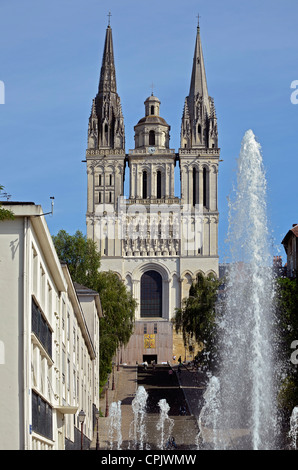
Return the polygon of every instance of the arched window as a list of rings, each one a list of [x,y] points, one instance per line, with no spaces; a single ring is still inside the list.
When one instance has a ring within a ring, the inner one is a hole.
[[[204,166],[203,171],[203,206],[206,207],[207,207],[207,196],[208,192],[207,179],[207,170]]]
[[[151,115],[154,115],[154,105],[151,105]]]
[[[155,145],[155,133],[152,129],[150,132],[149,130],[149,145]]]
[[[146,318],[151,317],[162,317],[162,276],[157,272],[152,270],[144,273],[141,279],[141,316]]]
[[[143,171],[143,199],[146,199],[147,197],[147,172],[145,171]]]
[[[200,201],[197,201],[197,172],[196,168],[193,168],[193,206],[194,206]]]
[[[161,195],[161,171],[157,171],[157,197],[159,200],[162,196]]]
[[[103,141],[106,145],[109,145],[109,128],[107,122],[104,126],[104,130]]]
[[[198,133],[201,134],[201,126],[202,125],[198,124]]]

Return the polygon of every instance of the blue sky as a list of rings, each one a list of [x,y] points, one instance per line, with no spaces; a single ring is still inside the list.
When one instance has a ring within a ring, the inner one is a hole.
[[[171,126],[171,148],[178,150],[183,103],[189,89],[198,12],[201,16],[200,23],[209,93],[214,99],[217,112],[222,163],[219,172],[219,203],[220,215],[219,236],[220,262],[225,260],[225,241],[228,225],[227,197],[231,194],[242,137],[247,129],[252,129],[261,143],[268,184],[268,216],[275,254],[284,255],[280,242],[293,223],[298,223],[297,203],[298,137],[298,106],[291,102],[291,82],[298,79],[297,0],[233,0],[193,1],[163,0],[147,2],[131,0],[0,0],[0,79],[5,85],[5,104],[0,104],[0,147],[1,165],[0,182],[11,196],[11,200],[32,201],[43,206],[44,211],[50,211],[50,195],[55,197],[54,216],[47,216],[48,225],[53,236],[62,228],[73,234],[78,228],[85,234],[86,190],[86,169],[84,164],[88,122],[92,101],[97,91],[108,12],[112,12],[111,23],[113,34],[118,92],[121,98],[126,134],[126,151],[134,147],[133,127],[144,114],[144,101],[151,92],[151,82],[155,84],[154,93],[161,101],[161,114]]]

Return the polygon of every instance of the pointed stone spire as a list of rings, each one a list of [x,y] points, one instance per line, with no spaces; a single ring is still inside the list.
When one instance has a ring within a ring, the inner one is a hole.
[[[106,149],[125,149],[124,123],[120,99],[117,93],[116,78],[116,73],[114,59],[114,55],[112,34],[112,30],[110,24],[110,13],[109,16],[109,23],[107,27],[106,32],[98,92],[94,100],[89,121],[88,144],[89,149],[99,148]]]
[[[99,92],[104,92],[106,91],[116,93],[116,76],[114,60],[114,56],[112,34],[112,30],[109,24],[106,31],[106,35],[102,63],[99,86]]]
[[[209,98],[208,91],[204,61],[203,53],[200,35],[200,28],[198,24],[197,31],[194,54],[191,81],[189,94],[188,101],[190,112],[192,112],[196,100],[198,96],[207,103]]]
[[[207,83],[202,46],[200,34],[200,28],[198,23],[195,45],[191,80],[189,94],[185,102],[181,130],[181,148],[198,148],[205,147],[209,148],[217,146],[217,126],[211,120],[216,119],[215,114],[215,110],[213,100],[209,97]],[[212,127],[212,139],[209,139],[210,133],[210,127]]]

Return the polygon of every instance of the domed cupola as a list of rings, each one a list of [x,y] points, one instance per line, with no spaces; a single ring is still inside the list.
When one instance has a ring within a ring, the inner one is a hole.
[[[160,148],[169,148],[169,144],[170,134],[169,136],[170,127],[165,120],[159,115],[161,103],[159,99],[152,94],[152,95],[145,100],[145,117],[139,120],[138,124],[134,127],[135,133],[135,149],[140,148],[153,147],[157,149]]]

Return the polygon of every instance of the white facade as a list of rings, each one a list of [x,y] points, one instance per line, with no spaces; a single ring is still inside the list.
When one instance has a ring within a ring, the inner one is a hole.
[[[98,353],[99,319],[101,312],[99,300],[94,295],[88,308],[92,309],[93,337],[91,337],[83,310],[66,266],[61,266],[54,247],[41,207],[33,204],[17,203],[7,207],[15,213],[15,219],[0,222],[0,274],[1,324],[0,341],[3,346],[4,356],[0,362],[0,399],[2,414],[0,425],[0,448],[4,450],[29,450],[64,449],[75,445],[76,437],[80,431],[77,415],[82,408],[86,414],[83,432],[86,439],[93,440],[93,407],[99,405]]]
[[[216,113],[213,100],[208,93],[199,26],[197,31],[189,95],[185,101],[181,127],[181,143],[178,152],[170,148],[170,126],[160,115],[161,101],[153,94],[145,100],[145,115],[135,125],[135,148],[125,153],[124,138],[120,141],[111,137],[120,132],[124,137],[124,126],[119,97],[117,93],[111,27],[107,26],[106,37],[98,94],[93,102],[89,123],[88,146],[86,153],[88,188],[88,196],[86,220],[87,226],[87,236],[95,241],[102,256],[101,269],[114,271],[127,284],[138,304],[135,332],[128,345],[122,352],[122,362],[132,363],[139,362],[151,356],[159,362],[169,361],[176,352],[178,341],[172,330],[172,319],[176,308],[180,308],[182,299],[188,295],[189,288],[199,272],[218,276],[218,171],[220,150],[218,146]],[[181,194],[175,198],[174,178],[175,167],[178,163],[180,172]],[[123,190],[126,164],[129,169],[129,197],[125,200]],[[109,139],[103,138],[103,128]]]

